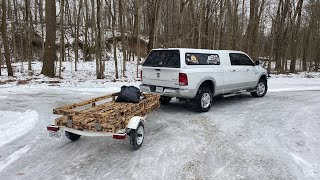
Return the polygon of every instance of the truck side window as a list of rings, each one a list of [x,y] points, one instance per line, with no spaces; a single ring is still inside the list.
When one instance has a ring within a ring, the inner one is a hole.
[[[220,65],[220,59],[218,55],[217,54],[213,54],[195,53],[186,53],[185,57],[185,61],[187,65]]]
[[[253,66],[254,64],[245,54],[235,53],[231,53],[229,54],[231,65],[236,65],[249,66]]]
[[[238,54],[235,53],[231,53],[229,54],[231,65],[241,65],[240,58],[239,59]]]

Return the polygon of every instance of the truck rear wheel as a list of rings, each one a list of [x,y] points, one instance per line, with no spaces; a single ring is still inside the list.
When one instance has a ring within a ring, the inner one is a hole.
[[[267,85],[267,81],[262,79],[260,79],[256,87],[254,92],[251,92],[251,95],[255,97],[263,97],[267,92],[268,87]]]
[[[81,135],[76,134],[66,131],[65,130],[65,134],[68,139],[72,141],[77,141],[80,137]]]
[[[172,97],[165,96],[161,96],[159,100],[161,104],[166,105],[168,105],[170,102],[172,98]]]
[[[130,132],[130,144],[132,149],[136,150],[140,148],[143,142],[144,138],[144,126],[142,122],[139,122],[137,129],[132,129]]]
[[[211,89],[207,87],[200,87],[195,97],[192,101],[192,106],[195,111],[200,112],[206,112],[210,109],[212,105],[212,101],[213,97]]]

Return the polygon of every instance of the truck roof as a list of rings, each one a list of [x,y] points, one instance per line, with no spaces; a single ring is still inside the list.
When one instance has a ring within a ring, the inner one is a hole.
[[[192,53],[192,52],[197,53],[220,53],[224,52],[235,53],[245,53],[241,51],[231,50],[219,50],[203,49],[187,48],[158,48],[156,49],[151,49],[154,50],[180,50],[185,52],[189,52]]]

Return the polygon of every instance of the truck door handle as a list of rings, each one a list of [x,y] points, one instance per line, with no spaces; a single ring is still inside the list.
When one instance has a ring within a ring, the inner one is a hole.
[[[248,69],[245,71],[249,71],[249,69]]]
[[[237,70],[232,70],[232,72],[235,72]]]
[[[161,69],[154,69],[157,71],[161,71]]]

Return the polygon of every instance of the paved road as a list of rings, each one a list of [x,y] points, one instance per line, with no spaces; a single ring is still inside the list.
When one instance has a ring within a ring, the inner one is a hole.
[[[52,123],[56,116],[51,114],[52,108],[61,105],[100,95],[96,93],[84,93],[61,89],[42,89],[21,94],[17,93],[8,93],[9,98],[4,99],[0,105],[0,110],[18,111],[23,112],[29,109],[35,110],[39,113],[40,119],[39,124],[31,131],[24,136],[0,148],[0,162],[3,168],[0,172],[0,179],[75,179],[75,176],[79,179],[320,179],[320,91],[280,92],[269,93],[263,98],[254,98],[247,94],[216,100],[211,110],[207,113],[194,113],[188,105],[174,101],[167,106],[163,106],[158,110],[150,114],[146,126],[146,136],[143,146],[137,151],[131,151],[128,140],[115,140],[108,138],[81,137],[77,142],[71,143],[65,137],[60,141],[53,140],[47,137],[45,126]]]

